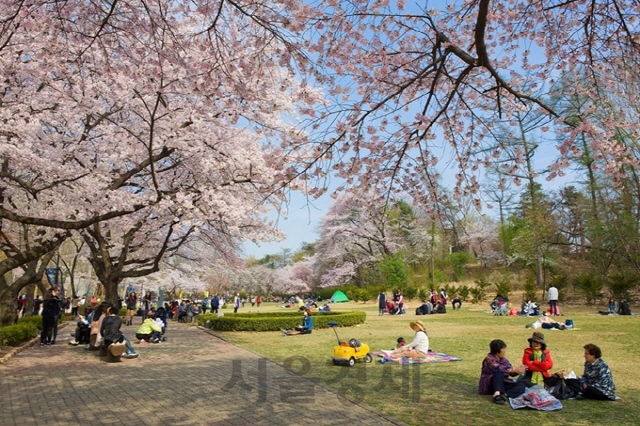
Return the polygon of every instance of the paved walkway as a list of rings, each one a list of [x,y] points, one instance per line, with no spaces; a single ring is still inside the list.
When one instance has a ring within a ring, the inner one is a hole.
[[[290,373],[282,367],[255,354],[219,339],[196,327],[171,322],[167,333],[168,341],[158,344],[134,345],[141,357],[116,363],[106,363],[94,352],[68,345],[70,326],[66,327],[58,338],[59,344],[49,347],[35,346],[20,353],[0,367],[0,422],[3,426],[50,425],[228,425],[232,426],[251,425],[400,425],[403,424],[368,407],[353,404],[338,397],[336,393]],[[126,336],[133,337],[134,327],[125,327]]]

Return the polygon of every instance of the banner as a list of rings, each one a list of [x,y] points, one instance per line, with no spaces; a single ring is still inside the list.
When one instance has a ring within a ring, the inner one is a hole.
[[[51,286],[57,286],[58,282],[57,283],[58,273],[58,268],[46,268],[46,274],[48,281]]]
[[[209,292],[208,290],[204,292],[204,294],[205,298],[209,298]]]

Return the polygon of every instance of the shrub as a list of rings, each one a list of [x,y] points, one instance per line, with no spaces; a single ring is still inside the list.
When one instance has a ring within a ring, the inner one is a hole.
[[[488,283],[484,278],[480,278],[475,281],[476,287],[471,288],[470,292],[473,297],[472,299],[472,303],[480,303],[484,301],[486,297],[486,288],[492,284]]]
[[[495,283],[496,292],[504,297],[508,299],[509,294],[512,290],[511,284],[508,278],[506,277],[502,277],[499,281]]]
[[[596,303],[603,295],[602,291],[603,283],[596,277],[594,273],[584,274],[579,275],[574,278],[574,284],[576,288],[580,291],[585,298],[586,302],[591,305]]]
[[[407,287],[403,292],[404,297],[408,300],[411,299],[415,299],[418,293],[418,289],[416,287],[410,286],[411,287]]]
[[[356,302],[363,301],[361,302],[366,302],[368,299],[368,292],[366,289],[358,288],[352,288],[354,289],[350,290],[347,296],[352,300]]]
[[[223,316],[217,316],[214,314],[207,314],[198,316],[198,324],[214,330],[227,331],[277,331],[281,329],[290,329],[302,323],[302,315],[300,311],[287,311],[289,312],[247,313],[228,314]],[[314,325],[314,328],[328,328],[328,322],[336,322],[340,326],[349,326],[364,323],[366,316],[366,312],[319,312],[312,313]]]
[[[457,288],[458,297],[463,301],[466,301],[469,295],[471,288],[466,285],[462,285]]]
[[[627,277],[620,273],[613,273],[608,278],[608,286],[612,297],[617,300],[628,299],[630,291],[635,287],[638,280],[638,276],[633,276]]]
[[[42,330],[42,316],[38,315],[34,315],[36,316],[23,317],[18,319],[17,323],[19,324],[28,323],[33,323],[38,328],[36,329]]]
[[[444,286],[445,292],[447,293],[449,300],[450,300],[457,297],[458,295],[458,289],[454,285],[448,284]]]
[[[418,292],[418,298],[422,301],[426,301],[428,298],[426,291],[424,288],[420,288],[420,289]]]
[[[23,321],[16,324],[0,328],[0,345],[16,346],[25,341],[37,335],[38,331],[38,328],[35,321]]]

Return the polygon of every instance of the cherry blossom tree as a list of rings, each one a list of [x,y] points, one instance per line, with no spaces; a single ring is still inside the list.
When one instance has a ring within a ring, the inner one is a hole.
[[[122,270],[113,277],[108,259],[118,259],[153,218],[179,217],[154,227],[168,239],[175,237],[175,231],[207,226],[210,221],[223,224],[228,234],[261,241],[274,236],[271,224],[262,217],[269,203],[283,201],[282,185],[291,183],[280,147],[303,135],[292,120],[321,100],[319,91],[298,80],[288,62],[294,49],[279,33],[289,24],[278,16],[284,5],[204,1],[194,3],[161,1],[151,4],[135,1],[94,2],[79,0],[52,5],[47,1],[22,2],[0,1],[0,72],[5,78],[0,98],[0,220],[65,230],[84,229],[98,276],[107,286],[107,299],[114,299]],[[33,247],[31,257],[7,259],[7,267],[46,253],[62,236],[61,232]],[[156,271],[162,249],[140,259],[150,261],[151,269],[140,268],[136,274]],[[118,256],[105,255],[106,246]],[[305,158],[302,150],[292,158]],[[97,224],[118,219],[112,224]]]
[[[317,170],[318,163],[324,161],[351,185],[410,193],[426,207],[432,207],[441,197],[435,190],[421,194],[416,192],[425,180],[437,180],[440,172],[431,167],[453,159],[457,164],[453,195],[457,200],[469,195],[480,208],[479,186],[483,167],[493,167],[492,157],[501,153],[488,150],[497,120],[511,120],[517,112],[536,111],[555,121],[558,132],[566,136],[558,147],[558,155],[550,170],[549,178],[564,174],[563,169],[570,164],[566,154],[579,147],[578,136],[586,133],[592,142],[593,155],[604,159],[604,169],[611,174],[619,173],[624,165],[636,165],[638,160],[629,147],[615,139],[617,129],[628,131],[632,140],[637,140],[638,118],[604,102],[599,120],[572,121],[547,101],[555,81],[565,74],[579,71],[585,78],[574,82],[571,89],[574,93],[604,101],[625,95],[624,81],[634,77],[640,55],[638,5],[633,0],[488,0],[428,1],[420,3],[357,0],[348,2],[332,0],[320,3],[311,19],[309,50],[315,53],[324,72],[317,80],[330,86],[331,105],[319,115],[334,124],[329,130],[318,123],[316,132],[309,140],[317,150],[315,160],[304,164],[306,171]],[[522,161],[522,154],[512,162]]]
[[[492,262],[496,262],[500,260],[504,260],[504,254],[498,248],[498,235],[499,237],[498,227],[494,220],[485,215],[477,216],[468,217],[463,226],[464,233],[461,238],[461,242],[467,245],[484,267],[489,266]]]
[[[385,206],[384,201],[380,201],[371,193],[363,194],[347,193],[337,197],[326,215],[322,217],[320,227],[320,241],[316,246],[316,255],[314,266],[316,273],[321,275],[320,286],[330,286],[343,284],[360,277],[363,268],[370,268],[385,257],[396,253],[400,248],[407,230],[404,221],[409,222],[413,219],[404,217],[401,210],[393,210],[392,205]]]

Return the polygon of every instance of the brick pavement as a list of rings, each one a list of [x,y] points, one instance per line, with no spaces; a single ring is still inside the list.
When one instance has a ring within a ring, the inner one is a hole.
[[[400,425],[404,424],[369,407],[342,399],[334,392],[307,379],[294,375],[281,366],[258,355],[217,338],[196,327],[171,322],[167,332],[168,341],[158,344],[134,345],[141,357],[116,363],[106,363],[96,353],[68,345],[70,326],[58,338],[59,344],[49,347],[35,346],[18,354],[8,362],[0,366],[0,422],[3,426],[34,425],[205,425],[266,425],[287,426],[317,424],[322,425]],[[135,327],[124,327],[125,334],[130,338],[134,335]]]

